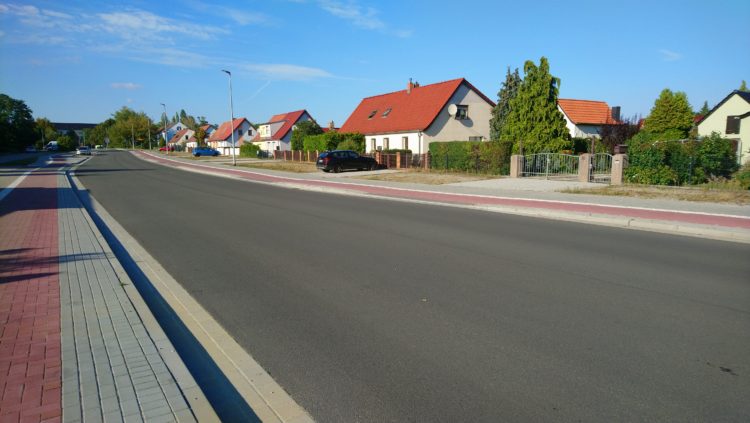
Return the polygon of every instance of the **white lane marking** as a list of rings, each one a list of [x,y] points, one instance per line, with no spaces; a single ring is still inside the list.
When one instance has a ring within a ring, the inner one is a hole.
[[[28,171],[24,173],[17,178],[7,187],[0,191],[0,202],[30,174],[40,168],[36,168]]]

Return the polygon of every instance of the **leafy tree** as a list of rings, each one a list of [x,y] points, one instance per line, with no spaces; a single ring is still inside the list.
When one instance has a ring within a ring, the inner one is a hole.
[[[58,148],[62,151],[70,151],[75,150],[78,144],[77,140],[77,136],[75,140],[68,134],[73,131],[68,131],[68,133],[64,135],[61,135],[57,137]]]
[[[624,119],[621,123],[606,124],[602,125],[599,133],[601,138],[596,144],[604,147],[607,153],[613,154],[615,145],[624,144],[639,132],[638,118],[637,116],[629,119]],[[600,151],[597,147],[596,151]]]
[[[86,132],[86,139],[89,144],[94,145],[105,145],[108,134],[110,127],[114,125],[115,121],[114,119],[110,118],[91,129]]]
[[[36,136],[37,140],[35,144],[40,148],[44,146],[48,141],[57,140],[58,134],[53,124],[47,118],[41,117],[43,118],[37,118],[35,122],[36,130]]]
[[[512,74],[508,66],[506,77],[498,94],[498,101],[492,112],[492,117],[490,121],[490,140],[498,140],[503,131],[510,109],[510,102],[517,96],[519,87],[522,81],[517,67]]]
[[[26,146],[33,144],[36,138],[35,131],[35,123],[33,119],[31,109],[21,100],[14,99],[4,94],[0,94],[0,151],[16,151],[20,150]]]
[[[291,138],[291,146],[292,150],[302,150],[304,146],[304,138],[307,136],[322,134],[323,132],[322,128],[313,120],[308,120],[296,124],[293,130]]]
[[[195,131],[195,132],[194,136],[199,147],[200,146],[204,144],[204,140],[206,136],[206,132],[202,127],[198,127]]]
[[[526,61],[524,65],[524,78],[519,87],[517,95],[509,101],[509,111],[499,139],[514,140],[514,151],[520,151],[522,141],[524,153],[556,152],[570,147],[569,134],[564,117],[557,107],[560,79],[550,75],[548,59],[541,57],[539,67],[532,61]]]
[[[127,107],[124,107],[113,114],[113,124],[107,130],[107,136],[110,138],[110,147],[128,147],[132,146],[134,140],[142,141],[146,139],[151,123],[147,115],[143,112],[136,112]]]
[[[673,131],[680,133],[683,138],[687,136],[693,125],[694,114],[688,100],[687,95],[683,92],[673,92],[668,89],[664,89],[660,94],[644,124],[644,128],[649,132],[658,134]]]
[[[750,88],[749,90],[744,79],[743,81],[742,79],[741,86],[739,87],[739,91],[750,92]]]

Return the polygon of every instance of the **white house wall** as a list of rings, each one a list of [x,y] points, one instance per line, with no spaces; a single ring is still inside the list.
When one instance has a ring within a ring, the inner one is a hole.
[[[427,151],[431,142],[457,141],[468,141],[470,137],[480,137],[484,140],[489,140],[492,105],[490,104],[466,84],[461,84],[454,94],[440,112],[430,127],[424,131],[420,148],[411,148],[415,152],[421,148],[422,153]],[[449,115],[448,108],[449,104],[468,105],[468,119],[459,120]]]
[[[560,106],[558,103],[557,108],[562,114],[565,120],[566,124],[566,128],[568,129],[569,133],[572,138],[588,138],[592,137],[596,138],[600,138],[601,125],[586,125],[584,124],[578,125],[572,122],[572,121]]]
[[[740,123],[740,134],[726,134],[726,122],[728,116],[738,116],[750,112],[750,104],[735,93],[727,101],[705,118],[698,124],[698,134],[701,136],[708,136],[715,132],[721,135],[723,138],[739,140],[739,149],[738,160],[743,164],[750,161],[750,134],[747,127],[750,123],[748,119],[742,119]]]
[[[419,150],[419,138],[420,136],[418,132],[410,132],[406,133],[396,133],[372,135],[365,135],[365,151],[369,153],[373,151],[388,149],[403,149],[403,137],[407,137],[408,143],[408,148],[413,152],[411,153],[420,154],[426,152],[425,150]],[[386,148],[385,141],[386,137],[388,140],[388,145]]]

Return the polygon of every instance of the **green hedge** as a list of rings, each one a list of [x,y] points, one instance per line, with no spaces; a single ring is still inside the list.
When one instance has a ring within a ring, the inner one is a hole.
[[[257,145],[250,143],[245,143],[240,146],[240,157],[257,157],[257,154],[260,149],[261,148]]]
[[[323,151],[341,149],[353,150],[359,152],[364,152],[365,140],[364,135],[357,133],[325,132],[327,133],[316,135],[306,136],[303,141],[303,151]]]
[[[453,141],[449,142],[432,142],[429,146],[431,169],[444,170],[467,171],[506,175],[509,173],[510,159],[513,143],[506,141],[477,142],[469,141]]]
[[[734,146],[730,140],[724,139],[715,133],[700,140],[669,140],[663,141],[664,134],[652,134],[645,132],[641,132],[631,139],[628,143],[629,166],[624,173],[627,181],[635,183],[658,185],[673,185],[696,184],[705,183],[710,177],[721,177],[728,178],[737,168]]]

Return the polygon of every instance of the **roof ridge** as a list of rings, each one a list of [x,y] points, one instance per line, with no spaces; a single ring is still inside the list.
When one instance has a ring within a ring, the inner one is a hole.
[[[434,83],[425,85],[421,85],[415,88],[423,89],[424,88],[431,87],[436,85],[450,83],[465,80],[462,76],[461,78],[456,78],[449,80]],[[387,93],[366,97],[362,98],[364,99],[375,98],[394,94],[406,91],[406,89],[401,89],[403,90],[399,90]]]

